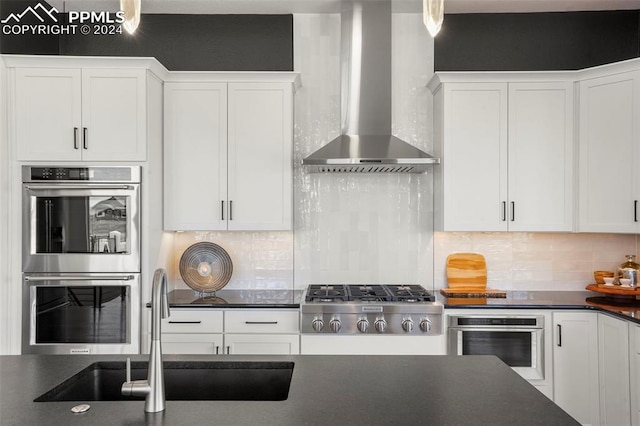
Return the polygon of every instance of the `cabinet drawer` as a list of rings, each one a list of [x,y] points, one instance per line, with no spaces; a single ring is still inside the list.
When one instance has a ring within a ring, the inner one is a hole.
[[[235,311],[225,311],[225,332],[240,333],[299,333],[299,313],[297,310],[293,311],[273,310],[241,310]]]
[[[170,313],[170,317],[162,320],[162,333],[222,333],[223,329],[223,311],[199,310],[186,310],[172,309]]]

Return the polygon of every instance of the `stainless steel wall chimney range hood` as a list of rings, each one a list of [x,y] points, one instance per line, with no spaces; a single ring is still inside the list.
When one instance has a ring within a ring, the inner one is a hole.
[[[391,135],[392,105],[391,92],[392,54],[392,41],[391,0],[378,1],[363,0],[345,3],[341,16],[341,101],[342,135],[302,160],[302,164],[312,172],[380,172],[423,173],[433,164],[438,164],[440,160]]]

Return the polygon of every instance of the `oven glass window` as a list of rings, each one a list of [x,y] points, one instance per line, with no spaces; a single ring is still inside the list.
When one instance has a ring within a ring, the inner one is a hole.
[[[36,288],[35,340],[37,344],[50,343],[84,343],[88,344],[109,343],[129,343],[129,337],[127,327],[127,321],[130,299],[128,286],[43,286]]]
[[[532,332],[504,331],[464,331],[462,335],[463,355],[495,355],[508,365],[512,367],[531,367],[533,362],[532,357]]]
[[[35,236],[37,253],[99,253],[103,254],[124,253],[129,251],[127,241],[127,218],[131,213],[127,211],[131,204],[128,196],[97,197],[91,196],[66,196],[62,197],[36,197],[36,228]]]

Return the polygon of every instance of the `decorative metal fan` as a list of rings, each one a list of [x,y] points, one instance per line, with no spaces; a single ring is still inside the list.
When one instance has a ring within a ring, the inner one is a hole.
[[[188,286],[197,291],[205,293],[213,293],[222,288],[229,282],[233,271],[233,265],[230,257],[226,251],[218,245],[210,242],[200,242],[192,245],[184,251],[181,257],[179,267],[181,277]]]

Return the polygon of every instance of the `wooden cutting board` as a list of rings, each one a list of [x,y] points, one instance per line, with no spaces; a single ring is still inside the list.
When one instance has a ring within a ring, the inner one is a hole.
[[[446,262],[446,271],[448,287],[452,289],[461,288],[468,290],[485,290],[487,282],[487,271],[485,258],[482,254],[476,253],[453,253],[448,256]]]

